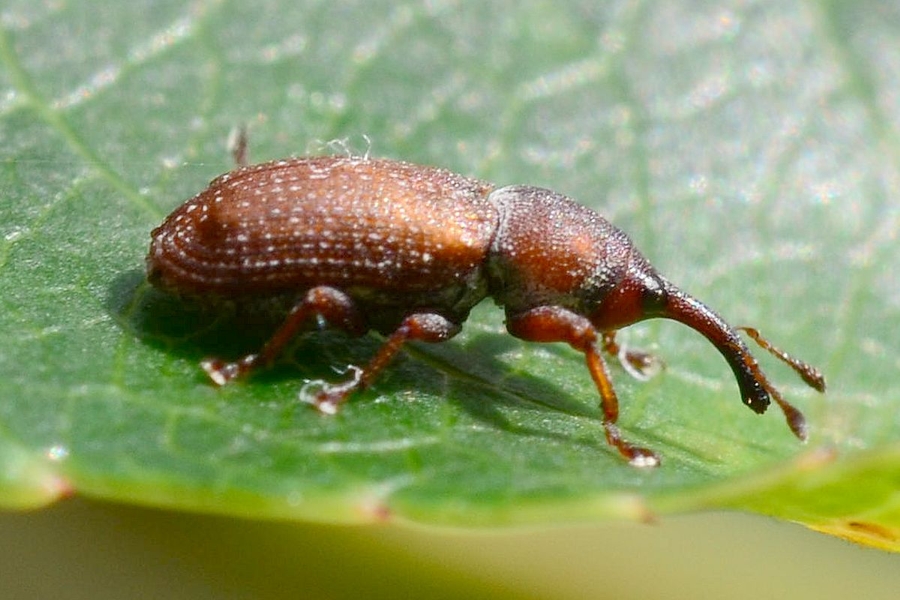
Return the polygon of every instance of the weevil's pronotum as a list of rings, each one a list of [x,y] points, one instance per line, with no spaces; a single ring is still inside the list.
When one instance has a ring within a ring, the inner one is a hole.
[[[734,373],[745,405],[762,414],[774,397],[792,430],[802,440],[807,436],[804,418],[771,384],[736,331],[716,313],[663,278],[634,247],[627,236],[595,212],[558,193],[545,189],[519,185],[500,188],[441,169],[367,157],[323,156],[281,160],[238,168],[213,180],[209,187],[180,206],[154,231],[147,261],[148,279],[155,287],[182,295],[247,303],[278,297],[293,307],[261,351],[231,363],[211,358],[201,364],[214,382],[221,385],[272,363],[299,331],[320,318],[354,336],[373,329],[387,336],[377,354],[347,382],[320,386],[313,399],[320,412],[334,414],[353,392],[368,387],[407,341],[443,342],[458,334],[472,307],[488,296],[505,309],[508,332],[524,341],[565,342],[583,354],[601,399],[606,440],[634,465],[653,466],[660,462],[655,452],[626,442],[617,428],[618,402],[601,351],[616,353],[615,330],[654,316],[674,319],[700,332],[721,352]],[[745,329],[749,336],[800,374],[809,386],[824,392],[824,378],[816,369],[772,347],[755,329]],[[635,352],[625,353],[626,360],[639,366],[648,356]]]

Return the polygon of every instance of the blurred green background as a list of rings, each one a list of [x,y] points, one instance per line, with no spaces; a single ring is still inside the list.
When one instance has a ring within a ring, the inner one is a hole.
[[[220,598],[395,598],[399,597],[520,599],[533,598],[663,598],[675,600],[701,598],[748,600],[760,598],[895,598],[900,579],[896,555],[863,548],[789,524],[758,516],[719,513],[665,518],[654,524],[619,523],[538,531],[503,531],[460,534],[390,526],[347,527],[277,522],[262,522],[152,510],[73,500],[35,514],[0,514],[0,578],[5,598],[57,598],[76,599],[156,597],[202,600]]]

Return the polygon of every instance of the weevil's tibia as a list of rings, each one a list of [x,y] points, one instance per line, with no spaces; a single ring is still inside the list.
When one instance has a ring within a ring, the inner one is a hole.
[[[616,424],[618,417],[618,400],[599,349],[597,330],[586,317],[579,315],[559,306],[540,306],[516,315],[507,315],[507,329],[513,335],[527,341],[548,342],[565,342],[585,355],[586,363],[592,378],[599,392],[604,416],[603,425],[607,442],[634,466],[653,467],[660,465],[660,457],[649,449],[633,445],[623,439]]]

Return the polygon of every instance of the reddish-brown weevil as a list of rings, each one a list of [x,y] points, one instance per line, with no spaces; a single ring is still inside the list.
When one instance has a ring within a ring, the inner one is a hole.
[[[201,365],[219,386],[273,362],[300,330],[320,318],[354,336],[373,329],[387,337],[371,361],[347,382],[320,386],[312,400],[321,413],[334,414],[351,393],[367,387],[409,339],[440,343],[458,334],[472,307],[488,296],[505,309],[508,332],[526,341],[565,342],[582,353],[601,398],[606,440],[635,466],[655,466],[660,462],[656,453],[623,440],[617,427],[618,403],[601,351],[618,352],[615,331],[643,319],[662,317],[677,320],[700,332],[720,351],[734,372],[744,404],[762,414],[774,397],[796,437],[806,439],[805,418],[771,384],[735,330],[716,313],[663,278],[634,247],[627,236],[595,212],[554,191],[528,186],[499,187],[436,168],[366,157],[326,156],[288,159],[241,167],[212,181],[209,187],[177,208],[153,233],[146,267],[151,284],[179,295],[252,303],[261,299],[283,298],[293,309],[261,350],[232,363],[210,358]],[[796,371],[813,388],[824,392],[824,378],[816,369],[771,346],[755,329],[745,329],[749,336]],[[648,355],[632,351],[623,358],[637,368],[648,361]]]

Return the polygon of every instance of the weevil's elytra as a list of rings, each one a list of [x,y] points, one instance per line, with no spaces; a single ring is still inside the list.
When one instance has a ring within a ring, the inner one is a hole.
[[[353,157],[325,156],[282,160],[239,168],[214,180],[209,187],[179,207],[153,232],[147,265],[149,282],[166,291],[196,298],[251,302],[286,296],[293,307],[262,350],[230,364],[213,358],[203,362],[204,370],[220,385],[272,363],[296,333],[320,318],[355,336],[374,328],[387,338],[375,356],[346,383],[321,386],[312,400],[323,413],[334,413],[350,394],[369,385],[409,339],[438,343],[458,334],[472,307],[488,296],[505,309],[508,332],[525,341],[566,342],[584,354],[588,370],[600,394],[606,440],[634,465],[655,467],[660,461],[654,452],[625,442],[617,429],[618,403],[601,351],[616,354],[615,330],[655,316],[677,320],[699,331],[720,351],[734,372],[744,404],[761,414],[773,398],[785,414],[790,429],[803,440],[807,436],[804,418],[770,383],[738,333],[717,314],[663,278],[635,248],[626,235],[595,212],[554,191],[526,186],[496,187],[440,169],[395,161]],[[752,339],[795,370],[814,388],[824,392],[824,378],[817,370],[775,348],[754,329],[744,329]],[[648,355],[631,351],[623,356],[636,369],[648,363]]]
[[[497,212],[488,200],[485,184],[437,169],[424,174],[410,164],[326,157],[280,161],[244,168],[219,177],[206,190],[174,212],[160,228],[155,229],[150,274],[160,278],[161,286],[194,295],[257,296],[299,291],[323,284],[375,294],[389,281],[388,295],[407,301],[408,295],[423,294],[418,303],[455,302],[483,288],[483,260],[498,220]]]

